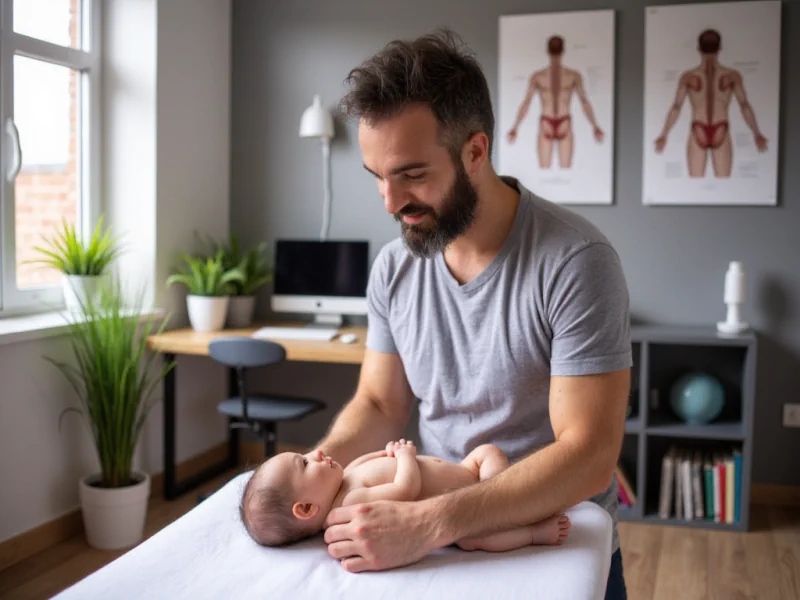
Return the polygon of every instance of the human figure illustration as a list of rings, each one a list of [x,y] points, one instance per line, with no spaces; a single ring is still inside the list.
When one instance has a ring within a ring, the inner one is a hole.
[[[705,177],[709,153],[711,158],[714,175],[719,178],[727,178],[731,174],[733,158],[732,144],[729,129],[728,112],[732,97],[736,96],[744,120],[753,133],[755,146],[762,152],[767,149],[767,140],[759,130],[754,112],[748,101],[741,74],[736,70],[720,64],[718,57],[721,47],[721,35],[717,30],[707,29],[698,36],[698,50],[701,56],[700,64],[682,74],[679,80],[675,97],[662,131],[655,141],[655,152],[662,153],[666,145],[667,135],[679,117],[683,102],[688,96],[692,112],[692,118],[687,147],[687,164],[690,177]]]
[[[550,62],[549,66],[535,72],[530,76],[527,92],[519,108],[516,120],[507,135],[508,142],[513,144],[517,137],[519,126],[526,116],[531,102],[536,92],[540,92],[541,112],[538,131],[538,156],[540,168],[549,169],[552,164],[554,145],[558,143],[558,158],[560,166],[565,169],[571,168],[574,148],[574,139],[571,124],[570,106],[573,93],[577,94],[586,117],[592,126],[596,142],[602,142],[604,134],[596,122],[593,110],[584,88],[582,75],[577,71],[564,66],[561,61],[564,50],[564,39],[560,36],[554,35],[547,41],[547,50]]]

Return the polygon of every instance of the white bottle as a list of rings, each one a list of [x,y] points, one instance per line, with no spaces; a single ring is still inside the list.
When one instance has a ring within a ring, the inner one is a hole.
[[[741,306],[743,303],[745,295],[745,275],[740,262],[736,261],[731,261],[725,276],[724,297],[724,301],[727,305],[727,316],[726,321],[717,323],[717,328],[719,332],[731,334],[736,334],[746,331],[750,326],[746,323],[741,321]]]

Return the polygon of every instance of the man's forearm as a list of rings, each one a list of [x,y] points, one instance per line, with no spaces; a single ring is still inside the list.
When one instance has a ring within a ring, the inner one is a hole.
[[[374,403],[364,396],[357,395],[348,402],[336,418],[325,437],[315,447],[333,458],[344,466],[363,454],[383,448],[388,440],[397,439],[402,432],[404,426],[386,414]]]
[[[462,538],[497,532],[537,522],[603,491],[609,484],[615,460],[608,452],[600,452],[589,446],[578,447],[567,441],[556,441],[490,479],[425,501],[437,521],[436,541],[438,547],[449,545]]]

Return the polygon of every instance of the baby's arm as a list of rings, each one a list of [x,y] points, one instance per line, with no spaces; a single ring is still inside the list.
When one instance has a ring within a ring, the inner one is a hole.
[[[411,441],[402,441],[395,444],[393,453],[397,460],[397,468],[393,482],[372,487],[361,488],[353,490],[347,494],[343,501],[343,506],[380,500],[413,501],[419,496],[421,489],[421,476],[416,457],[416,449]]]

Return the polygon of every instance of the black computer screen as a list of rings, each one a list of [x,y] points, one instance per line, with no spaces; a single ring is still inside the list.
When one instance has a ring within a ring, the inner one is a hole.
[[[365,297],[368,277],[368,259],[369,245],[367,241],[320,241],[276,240],[275,263],[274,292],[277,295],[300,295],[354,297]]]

